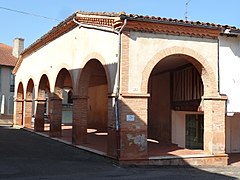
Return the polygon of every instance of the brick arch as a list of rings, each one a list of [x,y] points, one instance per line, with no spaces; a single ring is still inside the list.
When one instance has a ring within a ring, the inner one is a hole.
[[[47,75],[46,74],[42,74],[41,78],[40,78],[37,91],[36,106],[35,118],[34,125],[34,130],[37,131],[44,131],[44,115],[45,109],[46,97],[45,95],[46,91],[50,92],[50,83]]]
[[[201,77],[203,82],[204,88],[204,96],[218,96],[217,85],[217,80],[216,75],[210,65],[204,57],[195,51],[189,48],[174,46],[176,47],[172,47],[162,50],[155,55],[147,64],[143,71],[142,76],[141,91],[145,93],[147,93],[148,85],[148,81],[152,71],[157,64],[162,60],[167,57],[173,55],[182,55],[186,56],[188,61],[192,63],[196,68],[197,70],[201,72]]]
[[[81,72],[79,79],[78,89],[79,91],[78,93],[81,95],[86,96],[87,92],[87,89],[89,85],[90,77],[93,71],[93,69],[98,69],[100,73],[104,73],[107,82],[106,83],[108,86],[108,91],[109,89],[109,81],[107,77],[106,71],[103,64],[97,59],[90,59],[85,65]],[[102,70],[100,69],[103,68]],[[104,72],[101,71],[103,70]]]
[[[73,87],[72,88],[73,84],[73,83],[72,79],[73,81],[72,75],[69,70],[65,69],[67,68],[62,68],[59,72],[56,78],[54,92],[54,94],[60,98],[62,98],[62,90],[64,87],[68,87],[72,89]]]
[[[32,117],[33,97],[34,83],[32,78],[30,78],[27,84],[26,92],[25,105],[24,123],[24,126],[30,128],[31,128]]]
[[[24,94],[23,83],[21,82],[19,82],[17,90],[17,100],[23,100],[24,98]]]
[[[83,71],[82,71],[85,66],[86,68],[86,65],[89,61],[94,60],[96,60],[100,62],[103,67],[105,71],[106,78],[107,78],[108,91],[109,93],[113,92],[111,90],[111,81],[109,69],[107,66],[105,59],[101,56],[101,54],[94,52],[90,54],[86,57],[81,65],[81,68],[76,82],[77,82],[76,88],[79,89],[79,84],[81,76]]]
[[[54,83],[50,83],[50,78],[49,80],[50,75],[48,71],[44,70],[39,74],[41,75],[36,78],[37,79],[36,82],[37,86],[38,84],[38,89],[36,89],[36,94],[38,94],[39,87],[44,85],[40,85],[43,83],[44,84],[43,82],[46,82],[44,83],[48,82],[49,87],[48,88],[51,93],[52,87],[51,89],[51,85]]]
[[[27,84],[26,93],[26,99],[28,100],[32,100],[32,94],[34,87],[34,82],[32,78],[30,78]]]
[[[49,79],[47,75],[48,74],[43,74],[40,79],[38,87],[37,98],[38,99],[45,99],[45,90],[51,91],[50,90],[50,84]]]
[[[17,125],[23,125],[23,116],[24,100],[24,92],[23,83],[20,81],[18,85],[16,97],[16,111],[14,123]]]

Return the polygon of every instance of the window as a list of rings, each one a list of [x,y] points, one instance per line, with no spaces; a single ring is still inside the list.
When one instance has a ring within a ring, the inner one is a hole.
[[[68,96],[68,104],[73,104],[72,93],[71,89],[70,91],[69,89]]]
[[[14,87],[15,83],[15,78],[13,74],[11,72],[10,77],[10,92],[14,92],[14,91],[15,85]]]

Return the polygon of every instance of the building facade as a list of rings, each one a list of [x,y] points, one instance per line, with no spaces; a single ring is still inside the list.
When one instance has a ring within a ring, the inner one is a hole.
[[[17,55],[16,53],[14,54],[15,49],[16,49],[16,45],[15,44],[15,48],[10,47],[10,46],[3,44],[0,43],[0,91],[1,113],[0,118],[3,124],[6,121],[12,122],[14,107],[13,109],[14,103],[14,89],[15,84],[14,79],[15,79],[13,73],[12,75],[12,71],[16,63],[17,59]],[[17,39],[13,41],[18,41],[18,39]]]
[[[45,123],[44,114],[48,117],[50,125],[49,136],[54,137],[62,136],[62,124],[64,120],[63,109],[69,107],[72,130],[72,143],[77,145],[86,146],[90,143],[98,144],[89,137],[94,131],[96,136],[103,136],[106,142],[103,146],[104,154],[122,161],[148,160],[153,159],[150,150],[155,145],[150,143],[172,147],[172,145],[181,148],[190,149],[194,151],[201,150],[206,154],[200,158],[199,165],[208,162],[223,164],[227,163],[227,151],[232,151],[227,141],[233,137],[228,133],[233,117],[228,115],[231,110],[229,100],[231,91],[224,80],[226,69],[221,73],[221,68],[228,68],[223,64],[227,62],[224,50],[229,52],[228,59],[239,53],[239,49],[231,50],[231,43],[239,44],[238,29],[231,27],[199,22],[194,22],[156,17],[129,15],[122,13],[98,13],[76,12],[51,30],[26,49],[19,58],[13,72],[16,76],[14,124],[28,128],[32,128],[36,131],[45,131],[44,127]],[[194,158],[182,159],[188,163],[192,163]],[[234,137],[239,137],[236,131]],[[32,123],[33,114],[35,118]],[[240,145],[236,149],[240,150]],[[236,114],[236,123],[238,123]]]

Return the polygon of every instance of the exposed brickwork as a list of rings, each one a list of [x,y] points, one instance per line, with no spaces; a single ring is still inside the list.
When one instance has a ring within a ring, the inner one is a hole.
[[[128,91],[129,74],[129,41],[128,32],[124,32],[122,35],[122,47],[121,62],[120,69],[121,67],[120,74],[120,81],[121,83],[120,88],[120,92],[125,93],[129,92]]]
[[[163,50],[157,53],[148,63],[143,72],[142,77],[141,91],[144,92],[142,93],[147,92],[148,84],[148,80],[150,76],[150,74],[152,70],[160,60],[170,55],[179,54],[183,54],[191,57],[193,57],[188,59],[200,72],[203,81],[204,87],[204,95],[207,96],[218,96],[217,87],[217,83],[216,78],[217,74],[214,73],[213,69],[207,60],[198,53],[194,51],[191,49],[184,47],[172,47]]]
[[[225,111],[226,99],[225,97],[219,98],[205,98],[204,101],[204,150],[212,154],[224,154],[225,152]]]
[[[62,131],[61,127],[62,119],[62,99],[61,99],[54,94],[50,97],[50,131],[49,135],[53,137],[57,137],[61,136]]]
[[[119,143],[120,139],[119,132],[116,131],[116,121],[117,117],[116,116],[116,112],[115,96],[111,95],[109,95],[108,98],[108,133],[108,137],[107,141],[108,145],[107,150],[107,154],[112,157],[118,158],[119,154],[119,148],[120,144]]]
[[[31,128],[32,114],[32,100],[25,100],[25,110],[24,123],[24,127]]]
[[[23,123],[25,127],[30,128],[31,128],[32,114],[32,102],[33,104],[32,94],[34,86],[33,80],[31,79],[30,79],[27,85],[27,89],[25,103],[25,110],[24,119],[24,123]]]
[[[16,120],[15,118],[14,123],[17,125],[21,125],[19,126],[23,125],[23,107],[24,101],[22,100],[16,100],[15,104],[16,102],[16,112],[15,116]]]
[[[120,159],[139,159],[146,158],[147,154],[147,99],[147,95],[141,97],[133,94],[132,95],[128,94],[127,96],[123,96],[120,102],[121,103],[120,112]],[[131,115],[135,116],[133,121],[128,121],[127,119],[127,115]]]
[[[14,124],[19,125],[23,125],[23,118],[24,102],[24,94],[23,85],[21,81],[18,86],[17,93],[17,97],[15,103],[15,105],[16,109],[14,119],[15,117],[14,121]]]
[[[44,130],[44,117],[45,103],[45,99],[39,100],[41,99],[38,99],[36,104],[36,111],[35,116],[34,127],[34,131],[41,132],[45,131]]]
[[[177,24],[167,24],[150,22],[134,21],[128,21],[127,28],[130,29],[137,30],[143,32],[143,31],[147,32],[164,33],[178,35],[192,36],[201,37],[215,38],[219,35],[220,31],[217,29],[207,29],[206,27],[202,27],[184,26],[180,26]]]
[[[88,101],[87,97],[74,96],[73,99],[73,131],[72,142],[75,144],[82,144],[87,143],[87,101]]]
[[[45,106],[46,100],[45,93],[50,91],[49,82],[48,77],[44,74],[41,78],[39,84],[38,94],[37,96],[36,103],[37,101],[36,106],[35,118],[34,125],[34,130],[37,131],[41,132],[44,131],[44,118]]]
[[[109,49],[110,54],[103,52],[104,56],[96,52],[89,50],[90,54],[85,57],[78,55],[80,67],[75,67],[74,54],[70,60],[74,63],[59,62],[56,66],[61,67],[66,66],[58,74],[57,79],[55,76],[56,72],[47,72],[51,81],[50,83],[47,76],[43,75],[39,83],[34,129],[36,131],[44,131],[45,92],[49,91],[50,135],[55,137],[61,136],[62,120],[62,91],[64,87],[70,88],[73,93],[73,123],[72,140],[73,144],[83,144],[87,143],[87,129],[90,128],[97,130],[107,131],[107,155],[122,160],[146,160],[148,156],[148,149],[147,142],[149,125],[148,120],[148,100],[149,96],[148,91],[149,79],[152,71],[160,61],[167,57],[177,55],[180,60],[180,56],[194,65],[201,75],[204,87],[203,105],[204,117],[204,150],[212,154],[225,154],[225,99],[220,97],[218,93],[217,70],[217,60],[215,52],[217,53],[217,42],[210,46],[213,50],[208,57],[213,57],[213,59],[207,59],[195,50],[189,49],[190,45],[199,46],[207,42],[197,43],[196,36],[216,38],[220,30],[214,29],[206,28],[204,24],[192,25],[186,22],[173,22],[169,20],[149,18],[144,17],[142,18],[129,16],[128,22],[121,36],[120,85],[119,110],[120,129],[117,132],[116,125],[115,98],[113,94],[113,88],[116,82],[116,63],[115,52],[116,48]],[[24,81],[26,88],[20,83],[17,93],[15,123],[19,125],[23,125],[23,112],[25,112],[24,117],[24,125],[30,128],[32,108],[32,92],[33,84],[28,84]],[[16,72],[23,60],[27,57],[32,58],[31,54],[38,50],[41,51],[41,47],[61,36],[77,26],[72,20],[76,14],[58,26],[28,49],[24,53],[19,59],[18,63],[14,70]],[[109,26],[122,25],[123,20],[119,16],[106,18],[105,16],[96,18],[86,14],[85,16],[79,16],[78,21],[81,22],[104,26]],[[167,34],[175,35],[170,38],[176,46],[166,43],[169,48],[167,48],[158,52],[154,52],[155,45],[147,47],[148,51],[142,61],[137,62],[139,56],[132,56],[132,53],[138,53],[141,48],[145,46],[144,42],[154,43],[155,42],[167,42],[161,37],[169,35]],[[226,156],[209,159],[207,158],[201,158],[202,163],[221,163],[226,161]],[[138,31],[135,35],[143,31],[146,36],[147,41],[140,41],[142,37],[130,40],[130,30]],[[172,130],[170,125],[171,117],[165,119],[169,124],[169,128],[164,129],[169,133],[168,138],[170,142]],[[128,77],[138,78],[135,73],[142,73],[142,79],[135,83]],[[129,88],[135,84],[138,94],[131,94]],[[130,66],[136,65],[130,63],[130,60],[139,64],[131,73]],[[149,33],[149,40],[146,32],[163,33],[163,36],[154,35]],[[182,48],[180,41],[187,37],[188,43],[184,43]],[[69,39],[72,38],[78,39],[77,34],[69,34]],[[104,57],[114,57],[114,60],[105,61]],[[171,106],[167,107],[168,115],[171,116]],[[183,160],[173,160],[172,163],[182,163]],[[193,164],[195,160],[189,159],[185,161]],[[137,51],[130,53],[130,46]],[[50,84],[55,84],[54,89],[50,90]],[[103,105],[94,106],[100,100]],[[156,138],[155,134],[160,129],[156,129],[152,137]],[[161,81],[167,80],[169,83],[171,80],[165,78]],[[104,117],[99,121],[98,115]],[[97,44],[93,49],[99,49]],[[49,71],[47,69],[39,71],[42,72]],[[177,38],[176,34],[180,35],[181,38]],[[90,112],[93,106],[95,111]],[[148,47],[153,47],[149,52]],[[198,46],[193,49],[200,49]],[[190,39],[190,35],[195,37]],[[100,86],[105,86],[101,90]],[[26,99],[24,97],[26,91]],[[170,95],[166,98],[170,99]],[[153,41],[150,39],[154,37]],[[50,51],[53,49],[46,49]]]

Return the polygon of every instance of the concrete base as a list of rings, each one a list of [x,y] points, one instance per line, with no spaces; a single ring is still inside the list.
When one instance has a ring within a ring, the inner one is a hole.
[[[228,165],[228,155],[226,154],[222,154],[220,155],[187,155],[179,157],[180,156],[163,156],[149,157],[149,158],[145,160],[129,161],[119,161],[120,164],[125,165],[170,165],[181,165],[200,166],[198,165],[205,166],[223,166]]]

